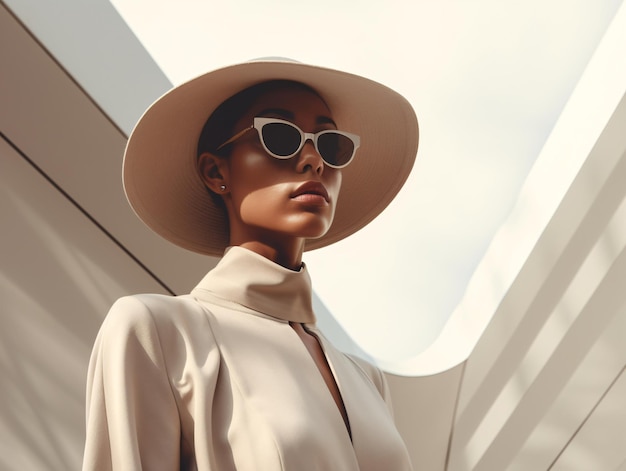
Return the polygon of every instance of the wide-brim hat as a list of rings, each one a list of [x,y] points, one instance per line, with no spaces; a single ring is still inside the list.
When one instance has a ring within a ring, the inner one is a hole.
[[[123,167],[123,184],[128,201],[140,219],[159,235],[179,246],[203,254],[221,256],[229,242],[228,221],[223,208],[217,205],[200,178],[197,168],[197,144],[202,129],[208,118],[219,105],[234,94],[257,83],[277,79],[293,80],[307,84],[318,92],[327,103],[339,129],[359,135],[362,142],[352,163],[343,169],[342,184],[333,223],[325,236],[306,241],[305,250],[323,247],[349,236],[369,223],[387,207],[406,181],[415,160],[418,144],[418,122],[413,108],[404,97],[384,85],[357,75],[289,60],[272,58],[257,60],[222,68],[202,75],[170,90],[150,106],[137,123],[129,138],[125,152]]]

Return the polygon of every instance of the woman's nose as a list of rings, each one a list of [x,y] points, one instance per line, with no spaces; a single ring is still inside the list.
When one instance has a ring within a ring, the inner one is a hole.
[[[297,166],[297,170],[300,174],[310,170],[319,175],[323,174],[324,166],[324,162],[321,156],[317,151],[312,141],[308,140],[304,145],[298,157]]]

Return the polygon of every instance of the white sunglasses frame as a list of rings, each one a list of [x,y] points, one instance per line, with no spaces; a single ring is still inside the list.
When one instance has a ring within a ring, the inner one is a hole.
[[[322,158],[325,164],[332,168],[340,169],[345,167],[351,163],[360,145],[360,137],[356,134],[335,130],[325,130],[315,133],[306,133],[293,123],[288,121],[276,118],[260,117],[254,117],[252,125],[244,129],[236,134],[215,149],[219,150],[238,139],[252,129],[256,129],[258,133],[260,142],[267,153],[276,159],[285,160],[292,158],[300,152],[308,140],[312,141],[315,149]],[[297,130],[302,138],[299,147],[292,154],[284,156],[278,155],[269,150],[266,145],[263,138],[262,131],[263,126],[274,123],[279,123],[288,125]],[[341,135],[351,140],[354,146],[352,154],[345,164],[337,165],[328,162],[321,153],[318,147],[318,140],[320,135],[332,133]]]

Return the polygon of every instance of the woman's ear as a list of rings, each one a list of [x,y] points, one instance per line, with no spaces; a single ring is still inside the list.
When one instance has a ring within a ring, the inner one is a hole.
[[[207,152],[205,152],[198,157],[198,169],[200,176],[204,183],[210,190],[219,195],[223,195],[229,191],[228,182],[228,172],[227,159]]]

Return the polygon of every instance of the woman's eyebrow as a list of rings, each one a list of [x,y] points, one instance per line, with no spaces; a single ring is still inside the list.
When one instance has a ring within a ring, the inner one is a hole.
[[[266,116],[271,115],[278,116],[287,120],[293,121],[295,118],[295,114],[288,110],[280,108],[268,108],[259,112],[257,116]],[[330,124],[337,127],[333,119],[327,116],[322,115],[316,118],[316,123],[320,125],[326,124]]]
[[[334,127],[338,127],[337,126],[333,119],[329,117],[325,116],[320,116],[316,119],[316,123],[319,124],[330,124],[334,126]]]
[[[265,109],[258,113],[259,116],[274,115],[276,115],[284,118],[293,120],[295,117],[294,113],[285,109],[277,108],[267,108],[269,109]]]

